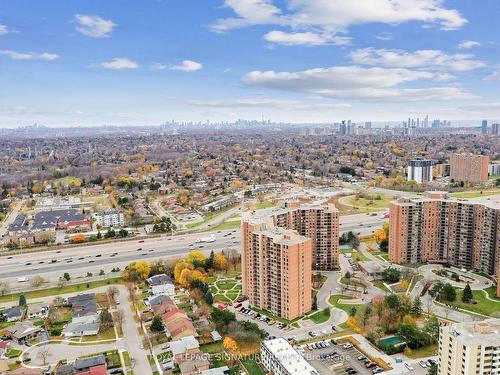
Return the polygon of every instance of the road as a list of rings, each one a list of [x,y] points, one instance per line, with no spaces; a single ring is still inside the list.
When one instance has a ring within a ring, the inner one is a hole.
[[[8,230],[8,226],[14,221],[24,204],[24,202],[19,202],[19,201],[14,203],[15,206],[13,208],[9,213],[5,219],[1,224],[0,229],[0,238],[1,238],[6,234]]]
[[[232,249],[240,250],[241,244],[241,229],[215,231],[216,241],[211,243],[195,243],[200,238],[206,236],[208,232],[156,237],[144,239],[143,241],[134,240],[73,247],[56,250],[43,251],[16,255],[1,258],[0,269],[0,280],[8,280],[13,288],[21,286],[17,283],[17,277],[32,277],[36,275],[41,275],[48,280],[57,279],[65,272],[69,272],[73,277],[84,276],[89,272],[96,274],[101,269],[108,273],[113,268],[118,267],[122,269],[131,262],[141,259],[153,260],[163,258],[183,256],[193,249],[198,249],[207,253],[213,250]],[[381,227],[385,221],[379,212],[376,216],[362,214],[342,216],[340,222],[341,233],[351,231],[364,235],[369,235],[377,228]],[[239,209],[229,210],[226,214],[230,216]]]

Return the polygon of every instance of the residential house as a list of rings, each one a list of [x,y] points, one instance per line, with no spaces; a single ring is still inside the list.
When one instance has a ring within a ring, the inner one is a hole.
[[[190,319],[189,319],[184,311],[178,308],[176,308],[161,315],[165,324],[165,327],[169,334],[172,340],[178,340],[184,338],[184,337],[195,336],[197,333]]]
[[[0,314],[6,321],[11,322],[19,321],[23,319],[25,312],[25,307],[23,306],[15,306],[6,309],[1,312],[0,313]]]
[[[200,374],[201,375],[228,375],[230,374],[230,370],[228,366],[224,366],[222,367],[214,368],[202,371]]]
[[[160,275],[155,275],[151,277],[146,280],[147,284],[151,287],[152,292],[154,295],[165,294],[171,296],[175,295],[175,287],[170,277],[165,274],[158,274]]]
[[[170,343],[170,347],[172,351],[174,363],[178,365],[180,370],[183,375],[193,375],[209,369],[210,363],[203,355],[203,354],[199,348],[199,344],[194,336],[187,336]]]
[[[25,321],[21,322],[17,322],[13,325],[5,329],[9,334],[12,338],[12,340],[16,342],[20,342],[31,339],[35,337],[42,331],[41,327],[34,326],[33,322],[29,321]]]
[[[28,317],[31,319],[43,319],[48,316],[49,307],[44,304],[40,303],[38,304],[30,304],[28,307]]]

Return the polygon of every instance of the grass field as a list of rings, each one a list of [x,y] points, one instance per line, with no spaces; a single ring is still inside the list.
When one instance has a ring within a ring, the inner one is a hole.
[[[359,251],[356,251],[352,249],[342,249],[340,252],[343,254],[351,254],[352,259],[356,261],[369,261],[370,259],[364,255],[364,254]]]
[[[186,227],[189,229],[193,229],[198,227],[208,222],[218,216],[231,209],[235,207],[237,205],[232,205],[216,211],[207,213],[202,221],[201,221],[194,223],[187,224]]]
[[[486,315],[492,316],[496,316],[497,313],[500,318],[500,298],[495,301],[488,300],[482,290],[473,290],[473,297],[476,304],[470,303],[465,303],[461,301],[462,293],[462,289],[457,289],[457,301],[450,303],[448,302],[446,303],[459,308]]]
[[[118,284],[122,281],[120,277],[102,280],[90,281],[87,283],[76,284],[72,285],[68,285],[61,288],[57,287],[50,288],[30,291],[24,293],[25,297],[28,299],[44,297],[53,296],[70,293],[82,292],[88,290],[108,285]],[[16,293],[14,294],[0,296],[0,302],[18,301],[20,293]]]
[[[241,220],[230,220],[232,221],[227,221],[216,226],[210,229],[213,230],[222,230],[235,229],[240,228],[241,224]]]
[[[267,200],[268,201],[263,201],[250,206],[250,210],[262,209],[272,207],[276,206],[274,205],[276,204],[271,201]]]
[[[363,305],[361,304],[346,304],[338,303],[339,299],[352,299],[352,297],[339,295],[331,295],[329,299],[329,303],[335,307],[343,310],[349,314],[353,306],[357,308]]]
[[[432,345],[430,345],[417,349],[411,351],[407,356],[412,359],[416,359],[421,358],[433,356],[437,354],[437,349],[438,349],[436,344]]]
[[[379,211],[389,208],[390,203],[394,198],[390,196],[382,194],[375,194],[374,197],[378,197],[381,199],[368,199],[360,197],[354,196],[350,196],[342,199],[342,203],[349,206],[352,206],[354,210],[360,213]]]
[[[321,310],[311,315],[309,315],[309,319],[311,319],[314,323],[319,324],[323,323],[329,320],[330,316],[330,309],[328,308]]]
[[[245,357],[245,358],[240,359],[241,362],[250,375],[264,375],[266,374],[253,358],[249,357]]]
[[[480,190],[468,191],[452,193],[451,196],[454,198],[475,198],[479,197],[495,195],[500,194],[500,187],[499,189],[485,190]]]

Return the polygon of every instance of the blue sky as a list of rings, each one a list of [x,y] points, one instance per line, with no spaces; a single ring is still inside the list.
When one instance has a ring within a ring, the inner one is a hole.
[[[400,120],[409,116],[454,119],[500,118],[500,41],[497,22],[500,17],[500,3],[496,0],[471,1],[409,0],[127,0],[115,1],[93,0],[5,0],[0,3],[0,127],[30,124],[36,122],[54,126],[114,124],[125,125],[157,124],[168,120],[191,121],[230,121],[238,118],[259,119],[263,116],[276,121],[308,122],[350,119],[357,121]]]

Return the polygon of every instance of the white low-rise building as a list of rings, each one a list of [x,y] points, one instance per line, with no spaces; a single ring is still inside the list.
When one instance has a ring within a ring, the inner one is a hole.
[[[107,210],[102,212],[94,213],[93,218],[96,224],[102,227],[120,227],[125,225],[125,221],[123,212],[118,210]]]
[[[152,293],[156,296],[157,295],[165,294],[166,295],[171,296],[175,295],[175,286],[172,282],[170,278],[165,274],[158,274],[160,275],[155,275],[151,277],[146,280],[147,283],[151,288]]]
[[[318,371],[313,367],[283,338],[277,338],[275,339],[263,341],[261,345],[261,362],[267,371],[271,372],[275,375],[295,375],[299,374],[304,375],[319,375]]]

